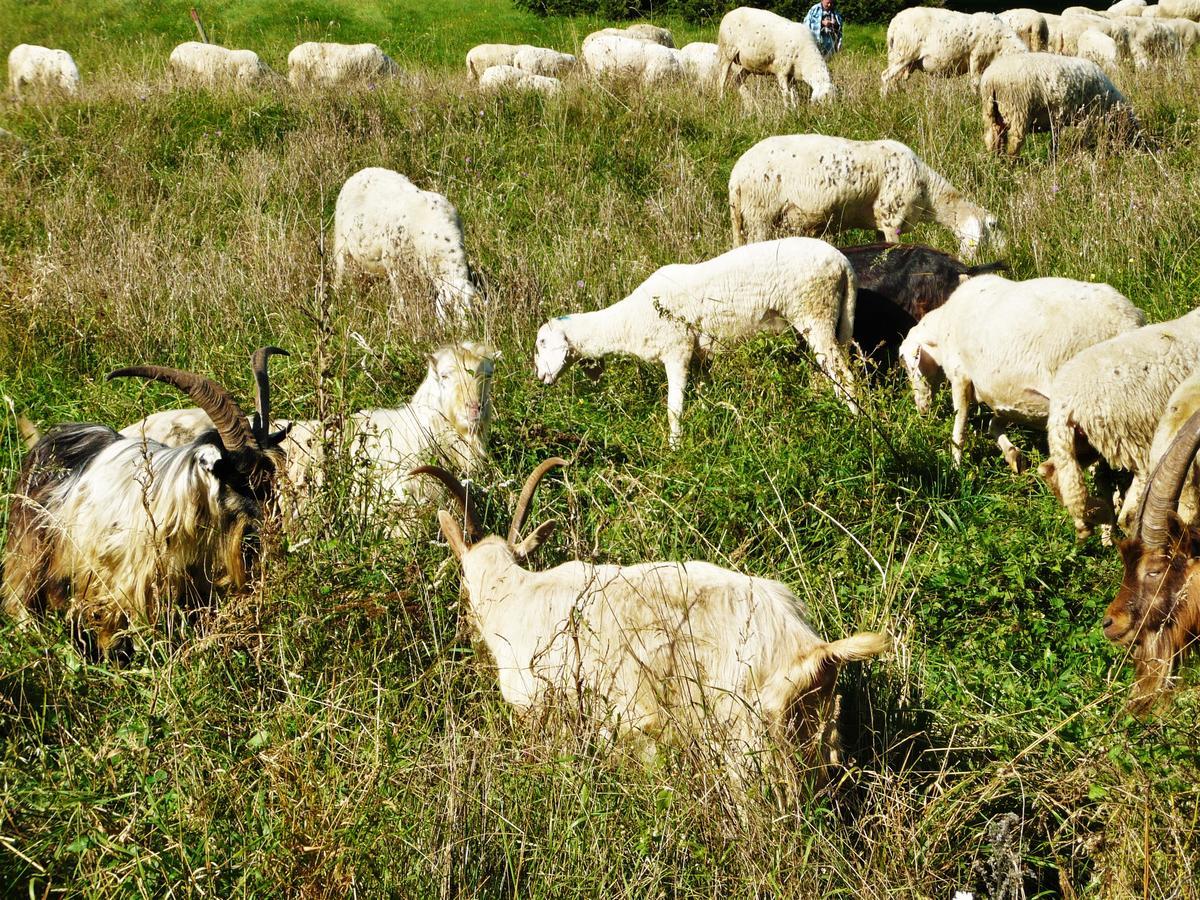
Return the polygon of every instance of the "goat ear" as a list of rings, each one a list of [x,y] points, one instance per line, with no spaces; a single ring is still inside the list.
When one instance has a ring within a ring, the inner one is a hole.
[[[545,541],[549,539],[557,528],[559,524],[557,520],[548,520],[540,525],[529,535],[513,548],[514,555],[520,560],[526,559],[542,545]]]
[[[456,519],[448,512],[444,510],[438,510],[438,519],[441,530],[456,558],[461,560],[469,548],[463,536],[463,532]]]
[[[1168,545],[1177,548],[1186,554],[1188,558],[1197,558],[1200,554],[1200,534],[1195,531],[1182,521],[1176,513],[1172,513],[1168,518]]]

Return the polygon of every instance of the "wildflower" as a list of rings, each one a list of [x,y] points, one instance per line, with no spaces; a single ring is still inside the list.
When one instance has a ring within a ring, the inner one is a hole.
[[[585,281],[582,279],[576,281],[576,287],[579,289],[583,289],[585,286]]]

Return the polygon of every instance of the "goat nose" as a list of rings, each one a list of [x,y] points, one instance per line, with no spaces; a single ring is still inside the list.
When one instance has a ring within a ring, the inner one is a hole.
[[[1102,624],[1102,628],[1106,630],[1110,628],[1113,623],[1113,620],[1111,616],[1105,618]]]

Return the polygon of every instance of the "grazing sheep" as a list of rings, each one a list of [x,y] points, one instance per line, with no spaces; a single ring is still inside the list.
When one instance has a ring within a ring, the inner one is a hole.
[[[644,23],[637,23],[623,28],[608,27],[591,33],[583,40],[585,45],[590,38],[597,36],[614,36],[658,44],[664,47],[673,49],[675,45],[672,33],[667,29]]]
[[[1081,350],[1144,324],[1144,315],[1111,286],[1052,277],[1017,282],[992,274],[967,280],[942,307],[931,311],[911,329],[900,348],[900,355],[910,378],[915,404],[923,414],[930,410],[933,388],[944,376],[951,384],[955,414],[952,442],[953,463],[960,466],[968,414],[973,400],[986,405],[995,413],[989,429],[1014,473],[1025,469],[1024,457],[1004,433],[1003,424],[1016,421],[1044,427],[1049,413],[1049,387],[1056,371]]]
[[[1112,16],[1133,17],[1141,17],[1147,5],[1146,0],[1119,0],[1107,9],[1107,13]]]
[[[470,49],[466,56],[466,64],[469,76],[477,82],[488,68],[501,65],[512,66],[516,54],[524,45],[519,45],[496,43],[489,43],[475,46]]]
[[[11,50],[8,56],[9,87],[14,99],[18,101],[22,100],[28,92],[74,96],[78,94],[80,81],[79,71],[70,54],[66,50],[48,48],[36,45],[20,44]]]
[[[967,14],[934,7],[915,7],[902,10],[889,22],[887,34],[888,52],[888,66],[881,75],[881,92],[886,94],[898,80],[907,80],[912,72],[920,70],[930,75],[949,77],[969,74],[972,88],[977,90],[981,74],[994,60],[1003,56],[1026,52],[1026,45],[1012,28],[996,16],[988,13]]]
[[[1180,518],[1180,494],[1200,448],[1200,413],[1194,413],[1181,425],[1149,479],[1135,534],[1119,544],[1125,570],[1119,591],[1106,612],[1102,628],[1107,639],[1132,650],[1136,679],[1129,704],[1130,711],[1141,714],[1149,711],[1169,688],[1176,663],[1200,641],[1200,529]]]
[[[574,358],[597,360],[611,354],[624,354],[665,366],[668,382],[668,414],[671,444],[677,444],[689,367],[693,359],[723,352],[740,342],[761,333],[782,333],[791,327],[806,339],[818,362],[852,412],[858,411],[854,398],[854,378],[844,349],[852,334],[855,302],[855,277],[847,258],[823,241],[796,237],[747,245],[694,265],[670,265],[660,268],[623,300],[598,311],[561,316],[543,324],[537,335],[535,363],[538,377],[546,384],[553,384]]]
[[[656,43],[612,34],[593,34],[583,43],[582,54],[585,66],[593,75],[628,80],[650,85],[683,79],[684,71],[676,51]]]
[[[1095,119],[1106,119],[1116,127],[1119,137],[1136,141],[1140,126],[1126,99],[1096,63],[1079,58],[1031,53],[999,58],[984,74],[980,87],[985,146],[993,152],[1017,156],[1027,135],[1033,131],[1051,130],[1057,148],[1057,135],[1061,127],[1085,123]]]
[[[1121,54],[1117,44],[1111,36],[1095,29],[1087,29],[1077,38],[1076,54],[1079,58],[1088,60],[1095,63],[1107,73],[1114,73],[1118,70]]]
[[[1158,4],[1162,18],[1180,18],[1195,21],[1200,21],[1200,0],[1161,0]]]
[[[897,243],[902,230],[925,221],[935,221],[951,229],[960,240],[960,254],[971,259],[981,247],[991,245],[999,249],[1004,245],[995,216],[963,196],[907,146],[892,140],[858,141],[816,134],[767,137],[744,153],[733,166],[728,184],[734,246],[768,239],[775,230],[813,236],[853,228],[873,228],[882,232],[885,240]]]
[[[503,699],[524,714],[557,703],[583,714],[599,728],[635,742],[649,756],[658,744],[697,742],[723,759],[733,783],[746,786],[762,774],[790,785],[792,748],[803,748],[817,772],[839,761],[835,691],[838,668],[846,662],[867,660],[887,651],[891,643],[885,633],[865,632],[825,643],[808,624],[803,603],[782,583],[725,569],[706,562],[653,562],[627,566],[571,561],[545,571],[530,571],[521,565],[552,533],[556,522],[546,521],[522,540],[520,536],[535,488],[547,471],[566,462],[552,457],[530,475],[519,498],[507,536],[484,535],[465,487],[451,473],[429,465],[413,472],[438,478],[458,501],[462,518],[439,510],[440,528],[463,571],[464,611],[472,633],[491,655]]]
[[[1037,52],[1043,52],[1049,49],[1049,25],[1044,14],[1035,10],[1027,8],[1018,8],[999,13],[998,17],[1014,31],[1022,40],[1030,51]]]
[[[503,44],[482,44],[471,49],[466,56],[466,64],[471,78],[478,81],[487,69],[496,66],[511,66],[531,74],[556,78],[572,70],[578,64],[575,56],[550,49],[526,44],[519,45]]]
[[[294,48],[288,55],[288,79],[294,88],[316,87],[323,88],[366,82],[398,75],[400,70],[396,63],[375,44],[367,43],[352,45],[333,43],[305,42]]]
[[[336,287],[342,284],[351,265],[366,274],[387,277],[397,298],[403,297],[408,280],[414,277],[429,281],[433,288],[436,314],[441,321],[465,315],[477,298],[467,261],[461,221],[455,207],[441,194],[419,189],[403,175],[388,169],[371,167],[356,172],[343,184],[335,206],[333,248]]]
[[[719,58],[719,48],[717,44],[701,42],[691,42],[678,51],[678,56],[686,73],[693,81],[704,86],[716,86],[718,77],[721,70]]]
[[[127,627],[209,606],[227,592],[244,588],[253,535],[271,499],[283,432],[269,433],[266,365],[271,347],[255,353],[256,378],[260,387],[255,418],[250,422],[226,390],[207,378],[159,366],[136,366],[111,372],[108,377],[141,377],[176,386],[204,408],[215,425],[191,442],[175,449],[155,442],[125,438],[104,425],[60,424],[39,438],[24,461],[10,501],[2,596],[4,613],[22,623],[49,610],[64,610],[79,635],[94,638],[96,649],[105,656],[117,648]]]
[[[1081,541],[1091,534],[1093,521],[1112,523],[1113,510],[1108,503],[1112,470],[1126,470],[1134,475],[1119,518],[1126,522],[1140,498],[1155,430],[1176,387],[1195,370],[1200,354],[1200,309],[1174,320],[1146,326],[1108,340],[1080,352],[1059,369],[1049,389],[1050,407],[1047,430],[1050,457],[1038,469],[1073,518],[1077,536]],[[1082,466],[1098,460],[1097,494],[1106,500],[1098,506],[1091,504]]]
[[[351,415],[345,425],[346,455],[360,464],[366,481],[356,486],[370,515],[384,514],[392,524],[390,535],[403,538],[411,532],[414,507],[434,499],[427,482],[409,477],[409,469],[432,460],[463,474],[472,472],[487,462],[487,442],[492,419],[491,388],[497,352],[482,343],[468,341],[442,347],[429,354],[426,376],[408,403],[396,409],[367,409]],[[289,518],[299,516],[321,482],[326,441],[319,421],[290,422],[290,432],[280,447],[287,459]],[[121,430],[121,434],[138,439],[149,439],[172,447],[187,443],[213,426],[205,410],[193,408],[158,412]]]
[[[561,89],[561,82],[556,78],[532,74],[516,67],[507,65],[495,65],[485,70],[479,81],[480,87],[487,89],[510,88],[523,91],[531,91],[551,96],[557,94]]]
[[[214,88],[226,86],[246,87],[258,85],[274,79],[276,74],[261,61],[257,54],[249,50],[232,50],[216,45],[190,41],[176,46],[170,56],[168,66],[175,84]]]
[[[788,105],[794,105],[797,98],[795,87],[797,81],[804,81],[811,88],[811,102],[818,103],[832,100],[836,93],[826,62],[811,31],[805,24],[792,21],[765,10],[741,7],[726,14],[721,21],[718,33],[719,76],[722,92],[728,86],[731,76],[739,88],[749,74],[774,75]]]
[[[853,338],[862,353],[882,365],[890,365],[902,341],[912,327],[928,312],[941,306],[961,284],[971,277],[1008,269],[1003,262],[969,267],[951,255],[927,246],[889,243],[872,244],[838,248],[854,269],[858,283]]]

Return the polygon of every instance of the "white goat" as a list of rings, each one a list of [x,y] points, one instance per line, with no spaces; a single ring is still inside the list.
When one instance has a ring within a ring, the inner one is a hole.
[[[467,261],[461,220],[453,204],[441,194],[419,189],[402,174],[383,168],[365,168],[346,179],[335,204],[333,244],[336,288],[342,284],[351,266],[366,274],[387,277],[396,298],[403,298],[412,278],[432,284],[438,320],[463,317],[477,297]]]
[[[226,390],[206,378],[160,366],[135,366],[110,373],[109,378],[132,376],[160,381],[183,390],[209,414],[214,427],[180,448],[124,437],[104,425],[60,424],[38,439],[25,460],[10,502],[3,590],[3,612],[22,623],[50,609],[65,610],[77,632],[94,633],[97,650],[106,655],[116,648],[127,627],[210,605],[228,591],[242,588],[246,582],[247,542],[271,498],[283,432],[270,433],[266,365],[270,348],[255,353],[255,369],[259,387],[256,417],[249,422]]]
[[[539,573],[523,569],[522,562],[551,535],[556,522],[546,521],[522,541],[520,535],[536,484],[550,468],[566,463],[556,457],[541,464],[525,483],[506,539],[483,533],[464,487],[449,472],[429,466],[416,471],[440,479],[461,504],[466,533],[455,516],[439,510],[441,530],[463,568],[464,611],[473,632],[493,658],[503,699],[523,713],[561,702],[587,716],[603,730],[613,730],[649,751],[658,743],[698,741],[720,755],[735,782],[747,785],[763,762],[772,761],[771,772],[786,771],[789,746],[808,745],[818,769],[839,759],[834,720],[837,669],[846,662],[871,659],[890,648],[886,634],[867,632],[825,643],[808,624],[803,604],[783,583],[727,570],[705,562],[656,562],[625,566],[573,561]]]
[[[768,239],[777,230],[814,236],[859,227],[882,230],[885,241],[898,242],[901,230],[931,219],[951,229],[960,240],[960,254],[970,259],[986,244],[1001,250],[1004,243],[994,216],[962,195],[906,145],[892,140],[858,141],[815,134],[767,137],[744,153],[733,166],[729,182],[729,200],[735,245]]]
[[[749,74],[774,75],[788,106],[796,103],[795,82],[804,81],[811,89],[811,101],[817,103],[832,100],[836,93],[826,62],[810,29],[803,23],[793,21],[766,10],[741,7],[724,14],[719,27],[718,40],[721,90],[725,89],[732,77],[739,88]]]
[[[980,275],[961,284],[944,305],[927,313],[907,334],[899,354],[910,378],[915,404],[923,414],[930,410],[933,386],[944,376],[951,384],[955,414],[952,442],[953,463],[960,466],[968,413],[973,400],[985,404],[995,413],[989,430],[1015,473],[1025,469],[1024,457],[1004,433],[1004,422],[1021,422],[1044,426],[1049,412],[1048,396],[1053,375],[1064,363],[1084,348],[1144,324],[1144,314],[1111,286],[1050,277],[1017,282],[996,275]]]
[[[840,397],[857,414],[854,398],[855,381],[845,348],[852,335],[856,290],[854,271],[846,257],[822,240],[796,237],[747,245],[698,264],[663,266],[624,299],[605,309],[559,317],[544,324],[537,334],[535,363],[538,376],[545,384],[553,384],[573,359],[598,360],[610,354],[624,354],[665,366],[668,383],[668,414],[671,444],[677,443],[689,368],[693,358],[718,354],[759,333],[781,333],[792,328],[803,336]]]
[[[78,95],[80,80],[79,70],[70,54],[66,50],[48,48],[36,45],[19,44],[10,51],[7,62],[9,86],[15,100],[21,101],[29,91],[47,94],[61,93],[70,96]]]

